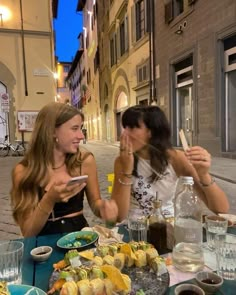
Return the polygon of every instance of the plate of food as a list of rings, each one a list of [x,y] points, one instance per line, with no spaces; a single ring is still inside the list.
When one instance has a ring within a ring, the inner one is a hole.
[[[103,294],[142,295],[165,294],[170,280],[165,259],[159,256],[156,250],[152,245],[145,242],[136,243],[136,242],[123,243],[98,246],[97,248],[79,252],[76,250],[69,250],[65,255],[64,259],[53,265],[54,270],[50,279],[48,294],[67,294],[67,290],[74,290],[74,294],[90,294],[94,295]],[[70,264],[71,258],[75,258],[76,255],[80,257],[82,263],[81,266],[75,268]]]
[[[99,236],[98,235],[96,232],[90,231],[76,231],[78,232],[73,232],[66,235],[60,238],[57,242],[57,246],[64,249],[77,249],[85,247],[91,245],[97,241]]]
[[[28,285],[23,285],[11,284],[13,285],[8,285],[8,289],[10,293],[6,293],[6,294],[17,295],[47,295],[44,291],[36,287]]]

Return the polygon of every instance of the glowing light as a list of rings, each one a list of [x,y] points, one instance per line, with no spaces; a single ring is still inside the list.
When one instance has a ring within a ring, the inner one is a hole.
[[[58,73],[54,72],[53,75],[54,79],[58,79],[59,77]]]
[[[3,22],[6,21],[10,20],[12,17],[12,12],[9,10],[10,9],[4,6],[0,6],[0,15],[1,25],[3,25]]]

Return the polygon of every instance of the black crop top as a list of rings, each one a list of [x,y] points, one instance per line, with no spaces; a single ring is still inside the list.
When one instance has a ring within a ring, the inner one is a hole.
[[[83,206],[84,194],[85,188],[73,197],[69,199],[69,201],[65,203],[65,202],[56,203],[54,206],[54,218],[60,217],[73,213],[83,210]],[[40,201],[45,193],[44,189],[40,187],[38,189],[38,195],[39,201]],[[52,212],[48,218],[49,219],[53,219]]]

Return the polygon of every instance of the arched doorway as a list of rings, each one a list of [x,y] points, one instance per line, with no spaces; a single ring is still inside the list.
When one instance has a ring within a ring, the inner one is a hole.
[[[104,108],[105,120],[106,136],[107,143],[108,142],[112,141],[111,140],[111,126],[110,117],[109,110],[109,106],[107,103]]]
[[[9,135],[8,117],[8,113],[3,111],[2,101],[2,97],[7,94],[7,89],[5,85],[0,81],[0,99],[1,97],[0,104],[0,142],[4,140],[5,135]]]
[[[118,141],[120,140],[121,130],[121,118],[122,112],[128,105],[128,98],[124,91],[121,91],[117,99],[116,108],[116,137]]]

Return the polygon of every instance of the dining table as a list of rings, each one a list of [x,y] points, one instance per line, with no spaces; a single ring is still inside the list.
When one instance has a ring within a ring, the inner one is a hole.
[[[23,269],[22,270],[22,284],[30,285],[35,286],[47,292],[49,288],[49,282],[53,272],[53,264],[64,258],[64,256],[67,251],[57,246],[57,242],[65,233],[63,234],[56,234],[32,237],[21,239],[24,243]],[[51,246],[53,249],[52,253],[48,260],[44,262],[35,262],[30,255],[30,251],[34,248],[40,246]],[[236,280],[224,280],[223,284],[219,291],[217,291],[216,295],[236,295]],[[128,232],[126,226],[122,225],[118,229],[118,233],[122,234],[124,238],[123,239],[124,242],[128,242]],[[168,287],[168,288],[165,294],[170,295],[174,294],[175,285]],[[236,236],[236,227],[228,227],[228,233],[235,234]],[[183,282],[196,284],[196,282],[194,278]],[[158,295],[157,293],[152,295]]]

